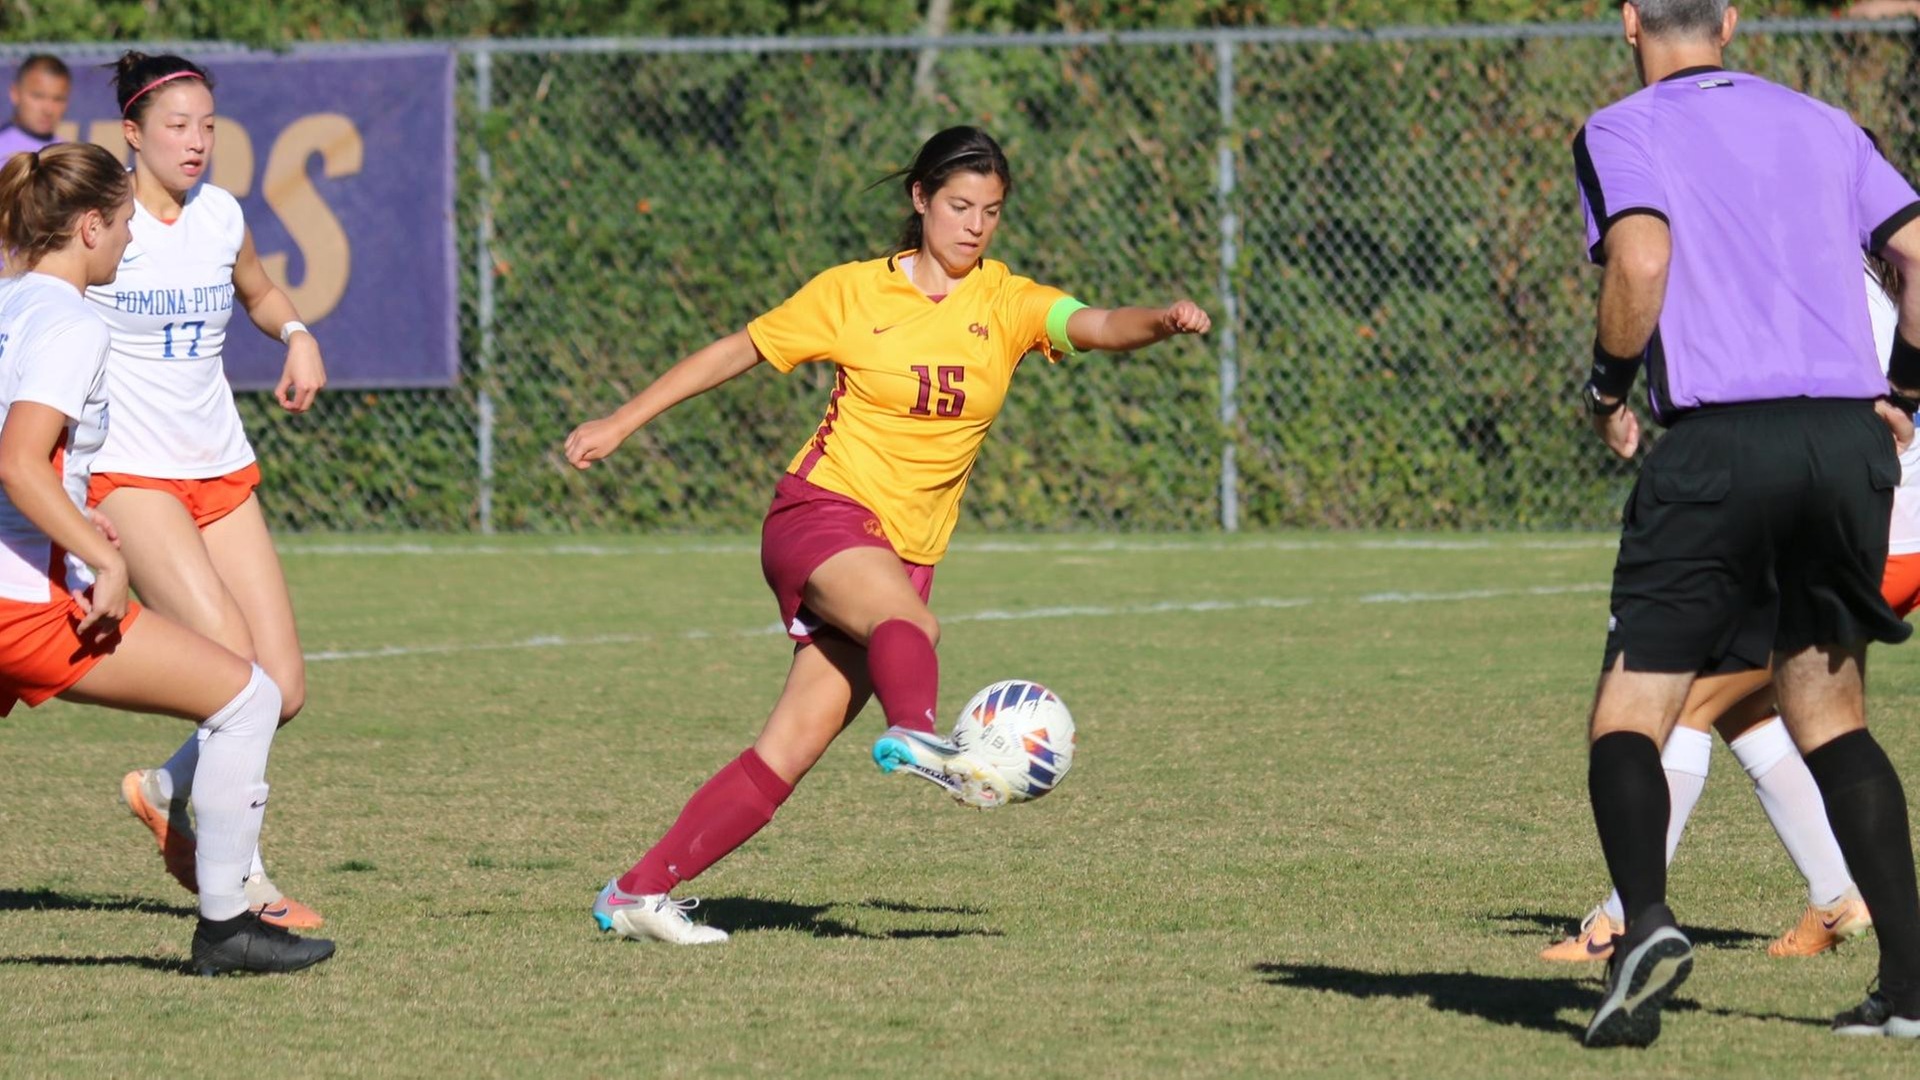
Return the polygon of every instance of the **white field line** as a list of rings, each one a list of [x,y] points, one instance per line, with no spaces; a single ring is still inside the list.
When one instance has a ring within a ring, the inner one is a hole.
[[[1253,598],[1108,606],[1082,605],[1023,609],[1018,611],[990,610],[939,616],[943,623],[995,622],[1081,618],[1098,619],[1169,614],[1291,609],[1326,604],[1400,604],[1465,601],[1532,596],[1550,596],[1607,591],[1607,584],[1593,583],[1558,586],[1415,593],[1376,593],[1350,598]],[[668,634],[643,633],[581,636],[540,635],[512,641],[409,646],[391,646],[360,650],[330,650],[306,653],[309,663],[607,645],[625,645],[667,640],[696,640],[720,637],[747,638],[782,635],[784,629],[776,623],[722,632],[697,629]]]
[[[952,550],[963,553],[1058,554],[1224,552],[1247,551],[1371,551],[1596,550],[1618,546],[1613,537],[1566,537],[1517,540],[1464,538],[1426,538],[1327,540],[1281,538],[1234,540],[1210,539],[993,539],[955,542]],[[595,544],[565,542],[531,545],[350,541],[309,543],[295,540],[278,544],[282,555],[316,557],[429,556],[613,557],[756,554],[760,548],[752,542]]]

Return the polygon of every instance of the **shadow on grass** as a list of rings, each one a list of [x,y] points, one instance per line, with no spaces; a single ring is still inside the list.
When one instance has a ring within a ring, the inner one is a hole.
[[[1543,946],[1549,942],[1579,933],[1579,919],[1556,914],[1517,911],[1508,913],[1488,916],[1491,921],[1505,925],[1508,936],[1541,937]],[[1695,946],[1717,949],[1740,949],[1765,946],[1772,939],[1767,935],[1739,929],[1706,927],[1683,923],[1682,929]]]
[[[126,955],[112,956],[85,956],[26,955],[22,956],[0,956],[0,965],[29,965],[47,967],[118,967],[139,968],[173,974],[186,974],[185,964],[178,960],[167,960],[155,957]]]
[[[1433,1010],[1478,1018],[1500,1024],[1582,1039],[1585,1026],[1562,1018],[1561,1012],[1589,1013],[1599,1005],[1604,987],[1598,978],[1527,978],[1468,972],[1383,973],[1313,964],[1259,963],[1252,969],[1272,986],[1337,993],[1361,1000],[1379,998],[1424,999]],[[1718,1017],[1826,1028],[1828,1019],[1702,1006],[1689,999],[1675,998],[1664,1007],[1665,1014],[1698,1013]]]
[[[1465,972],[1384,973],[1312,964],[1259,963],[1252,969],[1270,984],[1281,987],[1338,993],[1361,1000],[1377,998],[1425,999],[1434,1010],[1482,1018],[1491,1022],[1580,1038],[1585,1027],[1558,1017],[1565,1010],[1590,1011],[1600,1002],[1600,987],[1596,982],[1561,978],[1521,978]],[[1673,1011],[1694,1008],[1689,1002],[1673,1001],[1667,1008]]]
[[[928,906],[871,899],[845,904],[801,904],[784,901],[739,897],[721,897],[704,900],[695,919],[735,933],[749,931],[796,931],[822,938],[844,938],[876,940],[948,939],[979,936],[998,937],[1001,932],[984,928],[901,928],[885,930],[865,930],[826,914],[834,907],[852,907],[897,913],[978,916],[985,912],[971,907]]]
[[[185,918],[197,914],[193,906],[173,904],[142,897],[77,895],[44,889],[30,890],[0,890],[0,911],[95,911],[151,913]]]

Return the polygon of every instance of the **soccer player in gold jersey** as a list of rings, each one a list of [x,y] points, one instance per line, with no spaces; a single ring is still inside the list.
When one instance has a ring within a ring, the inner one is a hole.
[[[1022,357],[1036,351],[1053,360],[1091,350],[1124,351],[1211,328],[1208,314],[1188,299],[1160,308],[1095,309],[985,257],[1012,189],[1011,169],[998,143],[978,128],[953,127],[934,135],[899,175],[912,209],[891,256],[827,269],[773,311],[686,357],[611,415],[579,425],[564,443],[568,460],[581,470],[607,455],[654,417],[765,362],[784,374],[807,362],[832,362],[837,373],[824,419],[787,467],[763,526],[762,565],[796,648],[785,686],[757,741],[695,793],[667,833],[631,870],[602,889],[593,911],[600,929],[680,944],[724,942],[724,931],[694,924],[670,891],[740,846],[768,822],[796,785],[872,697],[878,697],[890,726],[873,749],[879,767],[929,779],[972,806],[994,806],[1006,796],[1004,781],[936,733],[938,622],[927,607],[935,566],[945,552],[974,461]]]

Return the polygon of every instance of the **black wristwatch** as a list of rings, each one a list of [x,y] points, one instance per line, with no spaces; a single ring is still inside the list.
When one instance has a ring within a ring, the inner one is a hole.
[[[1890,385],[1884,397],[1889,403],[1910,417],[1914,417],[1920,409],[1920,398],[1908,396],[1902,393]]]
[[[1581,398],[1589,417],[1602,418],[1611,416],[1625,406],[1626,400],[1624,396],[1610,402],[1604,400],[1598,388],[1593,383],[1589,382],[1582,386]]]

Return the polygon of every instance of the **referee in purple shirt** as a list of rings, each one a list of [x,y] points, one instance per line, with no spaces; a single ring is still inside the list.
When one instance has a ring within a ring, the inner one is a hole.
[[[1644,89],[1593,114],[1573,144],[1591,259],[1603,266],[1592,377],[1583,390],[1596,432],[1612,451],[1629,459],[1639,446],[1639,422],[1625,401],[1643,364],[1652,417],[1670,429],[1648,456],[1624,511],[1604,661],[1590,722],[1589,789],[1605,858],[1624,905],[1628,929],[1615,945],[1605,995],[1584,1037],[1587,1046],[1648,1045],[1659,1035],[1661,1006],[1691,970],[1691,946],[1665,902],[1665,838],[1669,805],[1660,752],[1696,676],[1772,667],[1782,712],[1822,792],[1834,833],[1874,920],[1881,951],[1878,990],[1833,1021],[1838,1033],[1920,1038],[1920,912],[1905,797],[1896,771],[1865,726],[1864,669],[1868,641],[1901,642],[1911,632],[1880,596],[1892,494],[1900,478],[1895,441],[1911,439],[1920,367],[1920,239],[1920,198],[1842,110],[1719,63],[1737,23],[1725,0],[1626,0],[1621,17]],[[1886,377],[1875,355],[1861,268],[1861,250],[1883,255],[1904,273],[1899,336]]]
[[[57,141],[54,129],[64,117],[71,87],[71,72],[62,61],[52,55],[38,54],[26,58],[17,70],[8,92],[13,114],[8,123],[0,126],[0,165],[14,153],[41,150]]]

